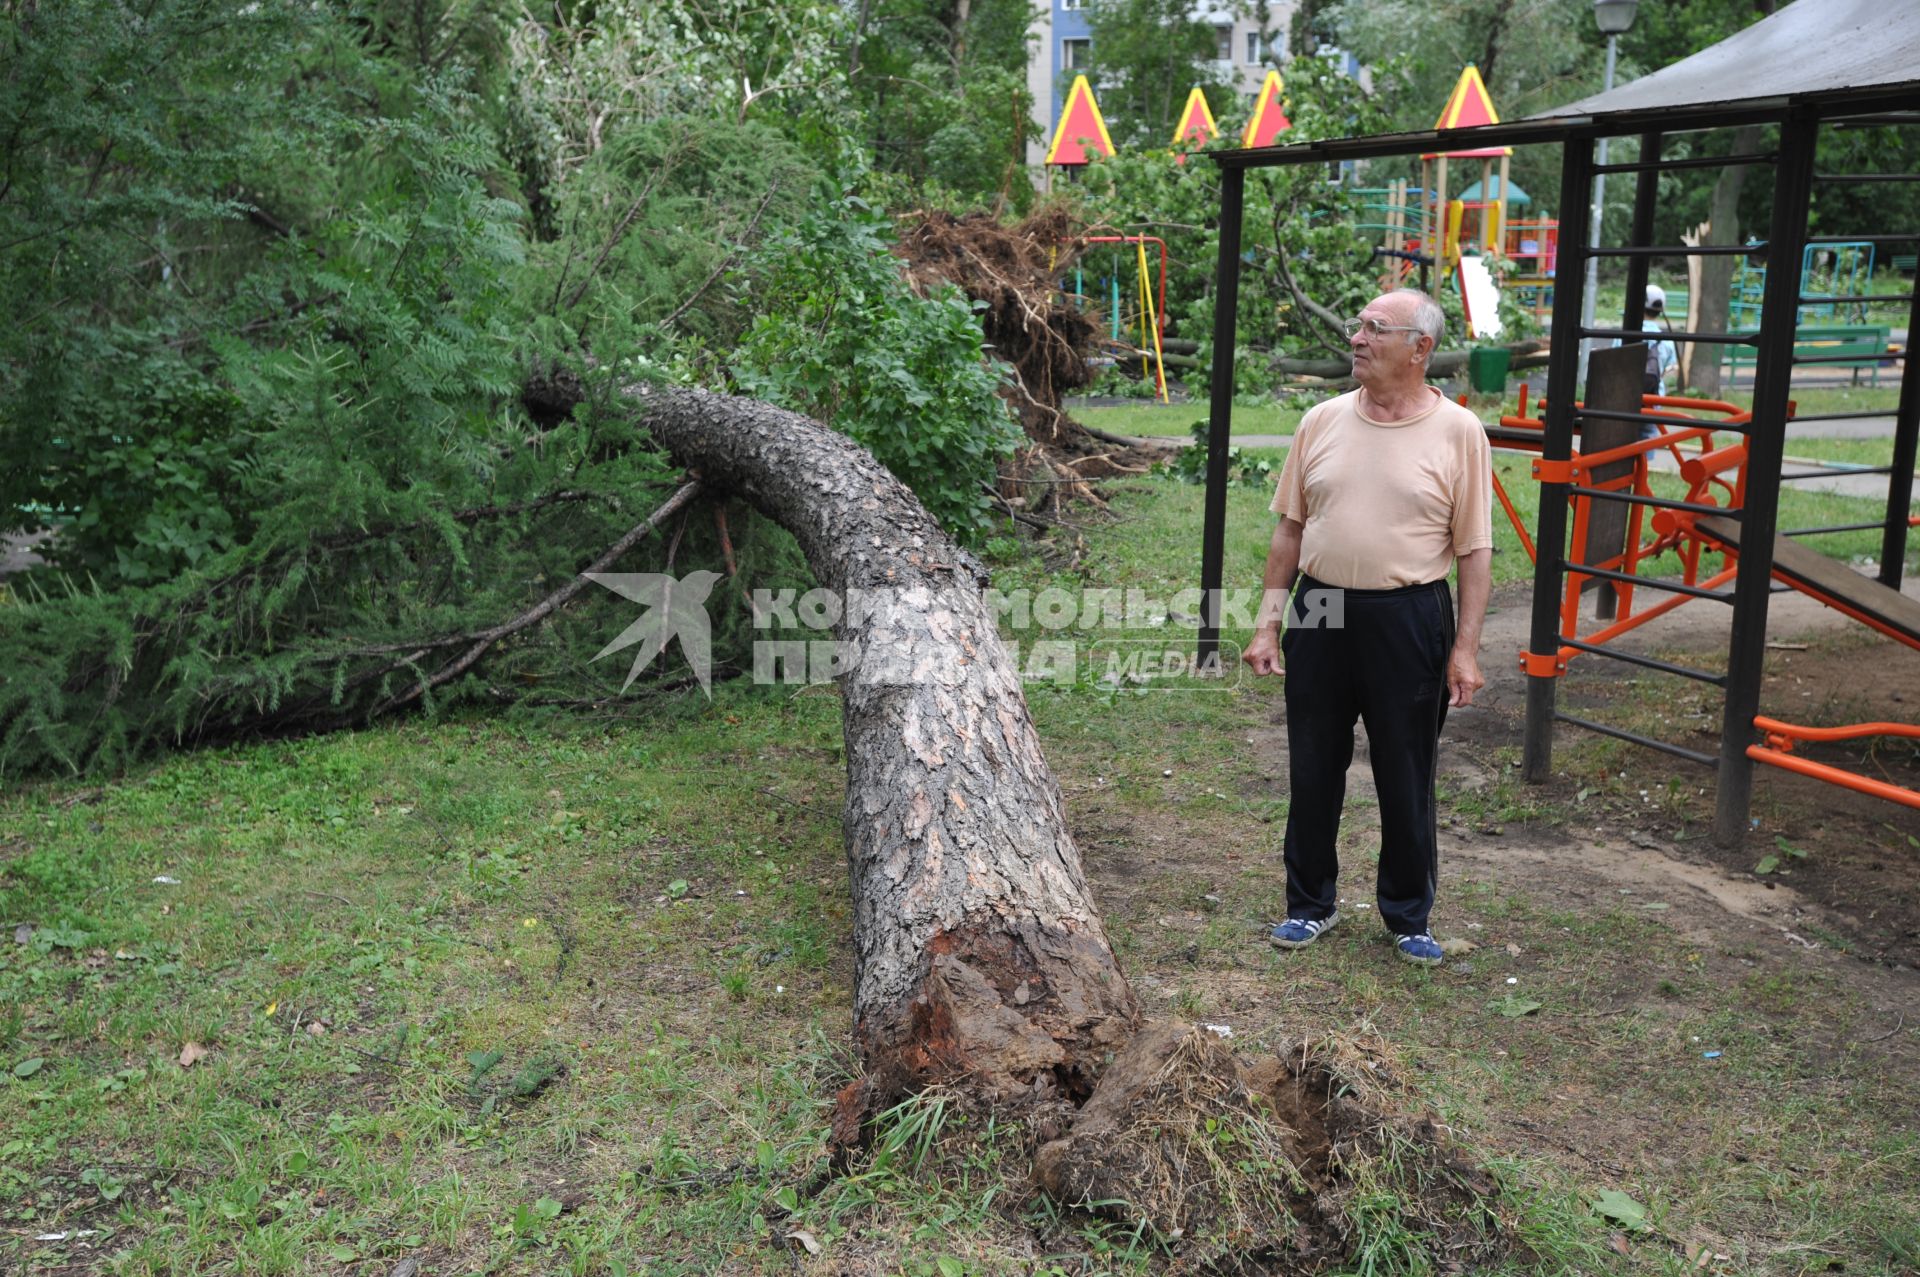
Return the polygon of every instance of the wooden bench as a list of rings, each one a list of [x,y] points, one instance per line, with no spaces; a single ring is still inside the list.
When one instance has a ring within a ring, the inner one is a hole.
[[[1910,254],[1895,255],[1891,256],[1891,264],[1896,272],[1913,275],[1920,266],[1920,254]]]
[[[1920,649],[1920,602],[1786,537],[1775,536],[1772,575],[1784,583],[1916,649]],[[1695,528],[1708,538],[1738,553],[1743,528],[1737,521],[1714,516],[1697,519]]]
[[[1803,324],[1795,331],[1794,356],[1818,356],[1824,361],[1818,367],[1838,367],[1852,369],[1852,381],[1857,385],[1861,368],[1870,369],[1870,383],[1877,386],[1880,363],[1887,357],[1890,329],[1887,325],[1825,325]],[[1759,352],[1752,346],[1727,346],[1725,360],[1731,370],[1754,365]]]

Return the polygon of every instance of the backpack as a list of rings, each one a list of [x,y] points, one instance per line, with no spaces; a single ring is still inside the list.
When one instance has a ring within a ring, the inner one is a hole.
[[[1645,361],[1643,365],[1643,395],[1659,395],[1662,378],[1662,364],[1660,352],[1660,343],[1658,339],[1644,340],[1645,354]],[[1671,331],[1670,324],[1666,330]]]

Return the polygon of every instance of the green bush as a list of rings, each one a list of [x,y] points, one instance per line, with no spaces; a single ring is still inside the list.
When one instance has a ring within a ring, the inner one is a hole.
[[[857,198],[845,197],[768,240],[749,265],[759,317],[750,326],[733,358],[732,373],[745,392],[809,414],[856,439],[911,488],[941,523],[962,540],[975,540],[990,526],[988,497],[998,459],[1010,452],[1020,436],[1000,392],[1004,374],[982,358],[979,320],[971,304],[956,289],[923,298],[910,291],[888,246],[891,223]]]
[[[253,437],[238,399],[225,386],[159,344],[127,332],[84,330],[72,335],[56,359],[32,374],[41,381],[30,397],[48,406],[47,415],[9,437],[9,464],[0,476],[0,505],[29,515],[26,521],[62,527],[63,536],[47,547],[61,566],[100,581],[143,584],[159,581],[221,553],[250,531],[252,523],[238,493]]]

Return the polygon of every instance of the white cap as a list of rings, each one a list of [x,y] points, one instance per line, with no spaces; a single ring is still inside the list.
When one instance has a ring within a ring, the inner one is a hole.
[[[1646,286],[1645,299],[1645,306],[1649,308],[1658,307],[1664,309],[1666,301],[1666,295],[1664,289],[1657,285],[1650,284]]]

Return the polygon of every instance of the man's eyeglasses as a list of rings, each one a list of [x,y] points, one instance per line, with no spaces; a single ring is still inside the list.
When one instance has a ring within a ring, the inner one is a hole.
[[[1375,319],[1347,319],[1342,325],[1346,335],[1350,339],[1364,330],[1370,338],[1376,338],[1386,332],[1418,332],[1423,331],[1417,326],[1384,324]]]

